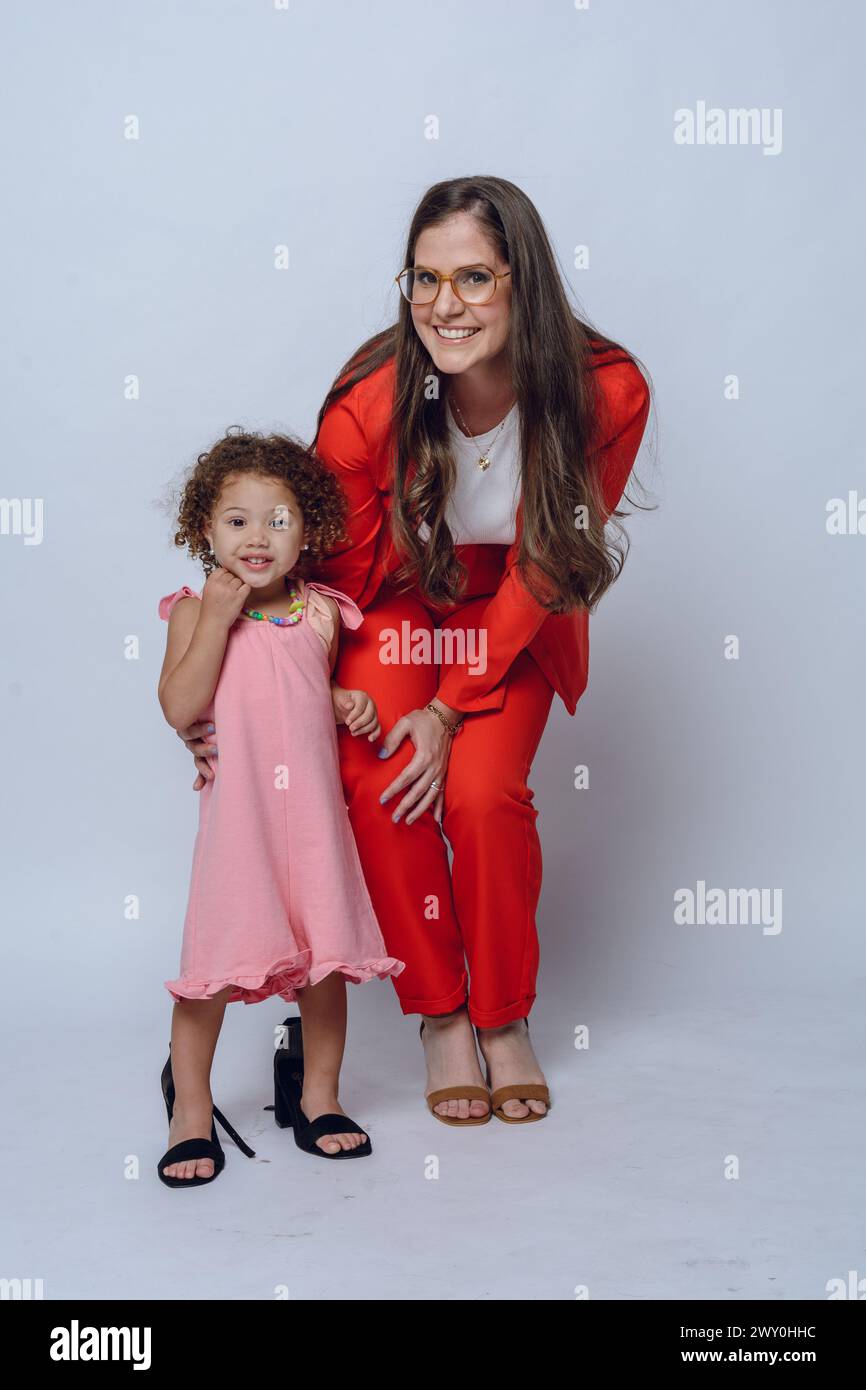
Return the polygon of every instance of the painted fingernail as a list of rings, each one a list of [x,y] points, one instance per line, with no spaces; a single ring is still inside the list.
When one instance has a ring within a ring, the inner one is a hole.
[[[211,733],[215,733],[215,726],[212,722],[207,725],[207,732]]]
[[[378,757],[382,759],[387,758],[389,755],[387,748],[381,748],[378,753]]]
[[[400,814],[395,812],[391,819],[396,823],[399,822],[401,818]]]

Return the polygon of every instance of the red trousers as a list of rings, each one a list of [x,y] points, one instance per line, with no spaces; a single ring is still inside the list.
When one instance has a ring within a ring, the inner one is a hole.
[[[469,1019],[478,1027],[496,1027],[528,1015],[534,1000],[539,951],[535,917],[542,879],[542,860],[532,793],[527,784],[531,763],[545,726],[555,692],[527,649],[509,667],[502,709],[469,714],[452,742],[446,777],[441,828],[429,808],[411,824],[391,818],[406,789],[381,804],[378,797],[415,754],[408,736],[386,760],[377,756],[380,744],[338,728],[343,788],[365,878],[389,954],[405,961],[405,970],[392,979],[403,1013],[446,1014],[468,1002]],[[400,594],[386,582],[365,611],[365,622],[355,631],[343,628],[334,676],[343,687],[365,689],[376,701],[383,738],[400,716],[427,704],[439,686],[441,668],[434,664],[382,662],[380,632],[409,622],[412,631],[479,626],[490,592],[489,564],[472,565],[478,547],[462,547],[461,558],[470,570],[470,583],[460,603],[446,612],[429,610],[416,590]],[[474,581],[489,592],[474,593],[472,575],[482,576]]]

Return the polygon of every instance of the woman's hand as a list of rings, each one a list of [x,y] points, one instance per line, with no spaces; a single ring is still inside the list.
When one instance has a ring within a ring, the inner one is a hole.
[[[411,813],[406,816],[406,824],[412,823],[432,805],[435,820],[441,824],[444,798],[443,792],[452,738],[436,715],[425,709],[415,709],[398,719],[385,737],[379,755],[385,757],[393,753],[408,734],[415,748],[414,757],[381,794],[380,800],[384,805],[391,796],[408,788],[406,794],[396,807],[392,817],[398,822],[405,811],[411,807]],[[431,785],[434,780],[438,783],[438,789]]]
[[[354,737],[365,733],[370,741],[374,741],[381,732],[376,706],[371,696],[362,690],[347,690],[332,681],[331,685],[332,703],[337,724],[345,724]]]
[[[188,728],[177,731],[178,735],[184,742],[194,757],[198,774],[193,785],[193,790],[200,791],[207,781],[213,780],[215,775],[205,758],[205,753],[216,754],[217,748],[215,744],[211,744],[206,741],[206,734],[214,734],[214,725],[203,720],[192,724]]]

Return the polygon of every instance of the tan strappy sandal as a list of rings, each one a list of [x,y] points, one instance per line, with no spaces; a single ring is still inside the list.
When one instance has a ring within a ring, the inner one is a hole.
[[[519,1124],[542,1120],[549,1114],[552,1103],[547,1085],[538,1083],[507,1084],[492,1091],[490,1097],[491,1110],[502,1122]],[[524,1116],[512,1116],[505,1113],[502,1107],[510,1098],[524,1102],[529,1099],[543,1101],[547,1107],[542,1115],[531,1110]],[[491,1085],[490,1070],[486,1064],[486,1075],[488,1087]],[[527,1032],[529,1032],[528,1020],[524,1019]]]
[[[442,1123],[454,1126],[465,1126],[486,1124],[492,1118],[492,1099],[488,1088],[472,1084],[436,1089],[425,1096],[431,1114]],[[481,1117],[471,1116],[464,1119],[442,1115],[433,1108],[436,1104],[453,1099],[484,1100],[488,1105],[488,1112]],[[418,1036],[423,1038],[424,1020],[422,1020]]]

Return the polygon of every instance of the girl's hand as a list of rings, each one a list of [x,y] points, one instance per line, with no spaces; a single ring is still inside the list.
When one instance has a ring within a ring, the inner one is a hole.
[[[202,595],[202,616],[207,619],[211,619],[229,628],[240,614],[251,591],[251,586],[225,568],[219,567],[207,576]]]
[[[178,735],[184,742],[194,757],[198,774],[192,788],[199,792],[206,782],[214,779],[215,773],[204,758],[206,753],[213,755],[217,752],[216,745],[206,742],[206,736],[215,737],[213,725],[205,721],[192,723],[188,728],[177,731]]]
[[[412,808],[404,823],[411,824],[426,810],[432,806],[435,820],[441,824],[443,808],[445,780],[452,738],[441,722],[432,712],[425,709],[415,709],[398,719],[385,737],[379,756],[384,757],[393,753],[408,734],[415,748],[415,755],[398,776],[394,779],[380,796],[380,800],[384,805],[391,796],[408,788],[406,794],[397,805],[392,818],[399,821],[407,809]],[[438,784],[438,790],[430,784],[435,780]]]
[[[371,695],[361,690],[347,690],[333,682],[331,686],[332,700],[336,722],[340,724],[345,724],[354,737],[365,733],[371,742],[378,738],[381,731],[376,707]]]

